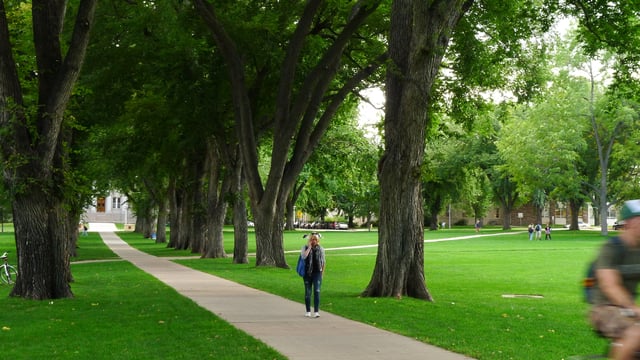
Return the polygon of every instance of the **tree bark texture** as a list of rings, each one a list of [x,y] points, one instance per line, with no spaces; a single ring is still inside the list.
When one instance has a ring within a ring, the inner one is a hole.
[[[234,180],[232,186],[231,196],[233,200],[234,241],[233,264],[244,264],[248,263],[248,228],[247,209],[245,200],[246,194],[242,173],[242,160],[238,152],[233,162],[235,171],[234,172]]]
[[[207,258],[223,258],[227,256],[224,247],[223,228],[228,204],[226,196],[231,190],[231,186],[234,179],[234,173],[232,169],[227,169],[229,173],[225,175],[224,160],[217,148],[216,142],[212,140],[207,147],[207,165],[208,180],[206,205],[207,211],[207,234],[205,246],[205,250],[202,257]]]
[[[245,191],[243,191],[243,183],[239,180],[237,184],[237,187],[233,197],[234,199],[233,205],[234,221],[234,245],[233,264],[248,264],[248,235],[247,210],[245,200]]]
[[[389,57],[391,62],[387,70],[387,90],[385,122],[385,152],[379,163],[379,175],[381,192],[380,205],[379,247],[375,266],[371,281],[363,293],[364,296],[390,297],[401,298],[405,295],[426,300],[433,300],[426,286],[424,274],[424,246],[423,212],[421,190],[421,169],[423,162],[426,129],[429,124],[428,113],[431,91],[452,31],[470,4],[465,1],[448,1],[397,0],[392,3],[391,26],[389,41]]]

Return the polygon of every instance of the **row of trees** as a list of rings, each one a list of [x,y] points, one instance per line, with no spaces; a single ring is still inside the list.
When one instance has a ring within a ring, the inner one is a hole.
[[[283,249],[283,225],[295,206],[311,211],[321,200],[311,186],[329,187],[349,215],[379,215],[379,252],[371,282],[364,291],[365,296],[409,296],[432,300],[424,279],[423,227],[424,213],[434,217],[448,200],[463,199],[478,215],[486,208],[488,188],[508,210],[525,194],[538,192],[563,198],[528,178],[526,171],[516,172],[520,160],[503,157],[514,146],[499,128],[523,129],[515,123],[545,112],[536,96],[548,93],[544,49],[524,40],[536,39],[549,29],[552,17],[561,12],[574,13],[587,20],[606,16],[633,19],[632,8],[613,14],[589,2],[546,2],[373,0],[349,1],[183,1],[105,2],[96,10],[95,1],[33,1],[0,1],[0,103],[3,171],[14,213],[20,277],[11,295],[37,299],[71,297],[69,259],[80,211],[96,189],[119,188],[127,193],[146,232],[155,224],[171,223],[170,247],[191,250],[205,257],[225,257],[221,229],[228,212],[232,212],[236,235],[233,262],[247,262],[246,197],[256,225],[256,266],[287,267]],[[375,150],[352,127],[360,89],[384,85],[387,97],[380,162]],[[488,106],[483,94],[492,89],[509,89],[517,106]],[[598,37],[589,38],[602,24],[589,22],[583,37],[593,49],[601,47]],[[340,151],[351,151],[347,164],[334,164]],[[619,85],[631,66],[621,67],[615,83]],[[379,182],[379,203],[364,201],[377,192],[376,175]],[[339,182],[326,175],[340,169]],[[158,231],[158,241],[164,241],[164,231]],[[625,90],[635,83],[626,78]],[[83,76],[75,84],[82,64]],[[611,42],[611,50],[623,49]],[[87,35],[93,26],[91,44]]]

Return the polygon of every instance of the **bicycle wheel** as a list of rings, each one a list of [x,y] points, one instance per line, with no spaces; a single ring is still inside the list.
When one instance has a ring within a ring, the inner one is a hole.
[[[8,284],[12,284],[16,281],[17,277],[17,271],[14,267],[10,265],[6,265],[6,267],[0,268],[0,277],[4,283]]]

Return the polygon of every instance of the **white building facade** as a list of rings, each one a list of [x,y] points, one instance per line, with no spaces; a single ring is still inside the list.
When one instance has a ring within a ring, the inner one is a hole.
[[[86,208],[81,221],[88,222],[95,222],[100,223],[105,222],[112,223],[135,224],[135,218],[129,208],[126,196],[118,192],[112,191],[106,196],[97,197],[94,201],[92,205]]]

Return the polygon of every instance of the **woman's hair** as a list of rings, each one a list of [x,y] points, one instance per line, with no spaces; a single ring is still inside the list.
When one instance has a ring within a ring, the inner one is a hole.
[[[322,235],[320,233],[316,232],[311,232],[313,233],[303,235],[303,238],[311,237],[315,237],[318,241],[321,239]]]

